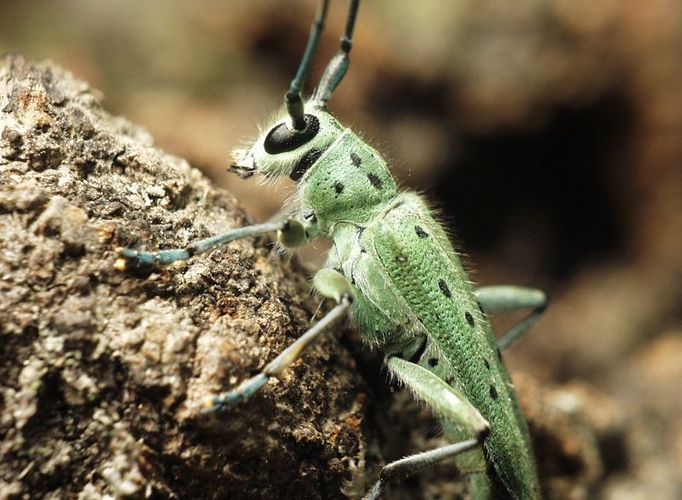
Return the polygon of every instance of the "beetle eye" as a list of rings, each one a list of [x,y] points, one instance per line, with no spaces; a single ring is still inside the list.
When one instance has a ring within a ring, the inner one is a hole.
[[[267,153],[274,154],[291,151],[308,142],[318,134],[319,130],[319,121],[315,116],[307,114],[304,119],[307,126],[301,131],[290,130],[288,124],[283,123],[273,128],[266,137],[264,143],[264,148]]]

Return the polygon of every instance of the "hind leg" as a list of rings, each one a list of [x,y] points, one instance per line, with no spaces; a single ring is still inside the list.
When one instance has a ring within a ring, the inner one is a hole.
[[[391,373],[413,392],[416,398],[423,401],[440,417],[458,426],[471,438],[463,441],[412,455],[385,465],[381,470],[379,479],[370,490],[365,498],[369,500],[378,499],[384,485],[388,482],[405,478],[415,474],[425,468],[479,446],[487,434],[490,425],[473,406],[457,391],[431,372],[420,366],[398,357],[392,357],[387,361],[387,366]]]
[[[500,351],[506,350],[518,340],[536,323],[547,307],[547,299],[545,293],[537,289],[504,285],[506,286],[491,286],[478,288],[475,293],[483,312],[490,314],[510,312],[515,310],[531,308],[531,313],[516,324],[497,341]]]

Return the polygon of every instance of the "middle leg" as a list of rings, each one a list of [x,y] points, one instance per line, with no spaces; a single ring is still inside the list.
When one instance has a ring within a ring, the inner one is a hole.
[[[265,367],[260,373],[246,380],[234,389],[208,398],[205,402],[201,413],[222,413],[237,405],[246,401],[258,392],[271,378],[280,376],[282,372],[301,356],[305,349],[309,347],[322,334],[331,330],[338,320],[345,316],[350,305],[350,300],[344,296],[338,305],[269,363]]]
[[[236,405],[246,401],[259,391],[272,377],[276,378],[294,362],[299,358],[306,348],[313,344],[320,335],[331,330],[339,320],[346,315],[352,302],[351,287],[343,275],[331,269],[323,268],[314,276],[314,283],[319,292],[326,297],[334,299],[338,304],[319,321],[269,363],[265,367],[260,373],[246,380],[234,389],[208,398],[204,405],[202,413],[220,413],[226,411]]]

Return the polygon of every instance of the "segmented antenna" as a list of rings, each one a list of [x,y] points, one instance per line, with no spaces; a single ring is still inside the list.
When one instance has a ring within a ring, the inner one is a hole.
[[[348,18],[344,35],[341,40],[341,48],[328,64],[323,74],[313,99],[321,104],[324,107],[336,88],[342,80],[348,70],[350,62],[349,55],[352,45],[352,40],[353,32],[360,0],[351,0]]]
[[[318,9],[316,18],[311,27],[307,45],[297,72],[291,83],[288,91],[285,95],[285,103],[287,111],[291,119],[294,130],[301,131],[305,129],[306,125],[304,117],[304,108],[301,93],[302,87],[311,66],[313,58],[317,48],[323,28],[329,5],[329,0],[321,0]]]

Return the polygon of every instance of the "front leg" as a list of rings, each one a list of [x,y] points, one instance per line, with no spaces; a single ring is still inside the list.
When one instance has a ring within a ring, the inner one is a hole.
[[[423,401],[440,417],[455,424],[465,432],[471,439],[412,455],[385,465],[381,470],[379,479],[365,496],[367,500],[377,499],[380,495],[384,484],[390,481],[410,476],[429,466],[477,447],[482,443],[489,430],[489,424],[474,406],[468,402],[465,397],[431,372],[418,365],[398,357],[390,357],[387,364],[390,373],[411,390],[416,398]]]
[[[234,229],[226,233],[201,240],[193,243],[184,248],[164,250],[153,252],[140,251],[128,248],[119,248],[118,252],[120,257],[115,264],[116,269],[121,271],[131,268],[146,266],[163,266],[178,261],[187,260],[198,254],[208,252],[235,240],[271,232],[277,232],[280,243],[287,247],[299,246],[307,241],[305,230],[300,222],[294,219],[273,221]]]

